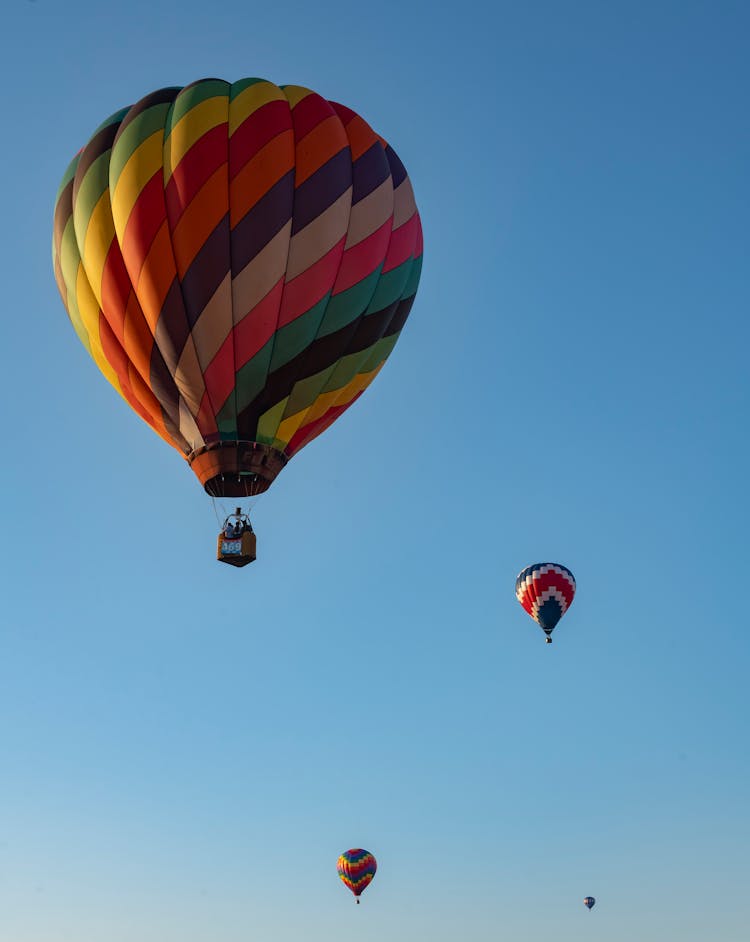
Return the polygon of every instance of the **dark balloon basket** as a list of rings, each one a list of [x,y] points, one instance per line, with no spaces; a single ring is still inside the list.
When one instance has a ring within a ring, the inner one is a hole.
[[[217,560],[238,567],[243,567],[256,559],[256,537],[254,532],[246,531],[236,537],[227,537],[223,532],[219,534],[217,548]]]

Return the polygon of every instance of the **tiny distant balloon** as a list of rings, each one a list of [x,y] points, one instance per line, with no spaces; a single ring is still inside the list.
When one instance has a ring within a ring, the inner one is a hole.
[[[516,580],[516,597],[526,612],[538,623],[545,633],[547,643],[551,643],[551,633],[572,602],[576,591],[576,582],[571,571],[559,563],[535,563],[521,571]]]
[[[583,901],[585,906],[590,910],[592,909],[595,904],[595,897],[587,896]]]
[[[338,859],[337,864],[338,875],[347,888],[355,895],[357,904],[360,902],[359,897],[372,880],[377,870],[377,863],[375,857],[366,850],[359,848],[346,850]]]

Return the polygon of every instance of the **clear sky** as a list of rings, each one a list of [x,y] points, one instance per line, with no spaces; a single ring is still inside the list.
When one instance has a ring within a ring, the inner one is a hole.
[[[271,942],[499,940],[745,942],[750,912],[747,890],[750,772],[748,717],[748,280],[750,9],[744,2],[425,2],[128,2],[10,2],[4,8],[0,47],[3,86],[2,369],[0,376],[3,430],[0,667],[0,940],[11,942]],[[232,80],[254,75],[308,86],[358,111],[396,147],[413,181],[425,231],[425,264],[416,303],[396,350],[370,391],[332,428],[295,458],[256,507],[259,561],[240,571],[214,561],[216,516],[190,470],[112,392],[75,338],[56,290],[50,260],[52,207],[62,171],[102,119],[153,89],[211,75]],[[514,577],[527,563],[563,561],[577,576],[578,595],[550,645],[514,599]],[[351,845],[372,850],[380,867],[359,908],[335,876],[336,856]]]

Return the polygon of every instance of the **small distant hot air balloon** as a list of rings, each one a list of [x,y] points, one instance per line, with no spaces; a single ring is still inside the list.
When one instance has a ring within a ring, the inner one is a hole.
[[[552,642],[551,633],[572,602],[575,594],[576,583],[572,573],[563,565],[556,563],[539,563],[529,566],[520,572],[516,580],[516,597],[524,609],[542,628],[546,635],[547,644]]]
[[[343,883],[348,887],[355,896],[358,905],[360,901],[359,897],[372,880],[377,870],[377,863],[375,857],[366,850],[359,848],[346,850],[338,859],[337,864],[338,874]]]
[[[590,910],[592,909],[595,904],[595,897],[587,896],[583,901],[585,906]]]

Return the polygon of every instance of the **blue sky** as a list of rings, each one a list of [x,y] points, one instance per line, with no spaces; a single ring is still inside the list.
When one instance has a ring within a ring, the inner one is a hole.
[[[430,4],[387,0],[366,10],[345,3],[105,3],[14,2],[4,16],[0,58],[4,88],[2,390],[4,440],[0,659],[0,937],[15,942],[292,942],[355,934],[360,942],[473,939],[743,942],[747,928],[748,634],[743,590],[747,566],[748,254],[748,7],[732,2]],[[398,346],[372,389],[338,423],[293,460],[255,509],[259,562],[238,572],[213,561],[217,517],[189,470],[110,390],[77,342],[57,294],[50,265],[51,215],[57,184],[69,160],[104,117],[153,89],[210,75],[304,84],[357,110],[396,147],[412,178],[425,230],[425,263],[418,298]],[[550,646],[514,600],[514,576],[525,564],[559,559],[576,573],[579,594]],[[371,849],[380,867],[359,908],[336,878],[335,858],[350,845]]]

